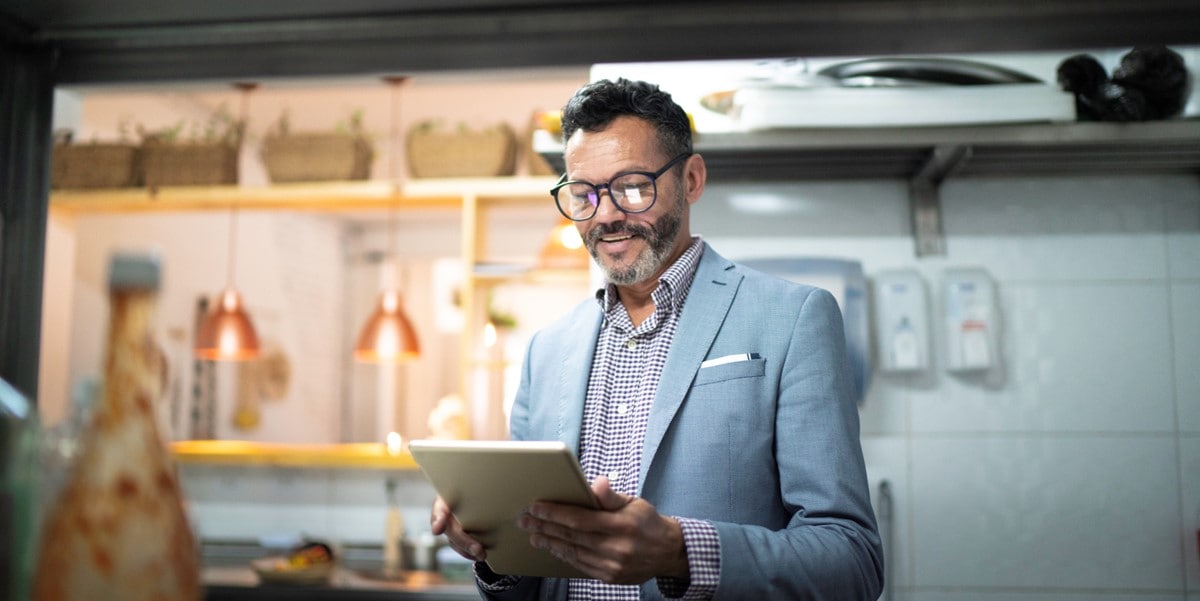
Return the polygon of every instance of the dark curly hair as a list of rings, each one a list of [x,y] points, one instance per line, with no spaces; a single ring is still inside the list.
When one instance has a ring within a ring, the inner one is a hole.
[[[590,83],[579,89],[568,101],[562,110],[562,134],[564,143],[579,129],[591,132],[604,130],[615,119],[622,116],[634,116],[645,120],[654,126],[666,157],[692,152],[692,139],[690,123],[686,113],[667,93],[654,84],[618,78],[615,82],[605,79]]]

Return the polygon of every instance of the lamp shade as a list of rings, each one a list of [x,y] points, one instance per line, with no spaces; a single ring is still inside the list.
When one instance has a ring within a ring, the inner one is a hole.
[[[198,332],[194,352],[198,358],[212,360],[247,360],[257,358],[260,353],[260,347],[256,331],[243,307],[240,294],[232,288],[227,288],[221,293],[218,303],[205,315]]]
[[[399,292],[389,288],[381,293],[376,308],[361,331],[354,352],[355,360],[367,362],[400,362],[414,359],[420,356],[419,344],[414,328],[402,308]]]

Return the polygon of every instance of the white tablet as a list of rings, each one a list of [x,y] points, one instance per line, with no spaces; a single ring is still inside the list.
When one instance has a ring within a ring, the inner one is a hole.
[[[486,547],[488,567],[499,574],[558,577],[586,577],[581,572],[552,556],[548,551],[536,549],[529,544],[529,533],[517,527],[517,518],[533,501],[542,500],[599,508],[598,504],[572,451],[563,443],[555,441],[473,441],[415,440],[408,445],[412,455],[436,491],[450,506],[457,520]]]

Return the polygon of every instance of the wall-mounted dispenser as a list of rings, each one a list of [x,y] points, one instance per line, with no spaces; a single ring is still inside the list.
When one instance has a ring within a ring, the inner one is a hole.
[[[876,335],[876,357],[880,371],[899,373],[922,371],[930,367],[930,336],[928,300],[924,281],[917,271],[909,269],[882,271],[874,276],[874,323]]]
[[[946,369],[953,372],[987,371],[999,363],[999,314],[994,282],[987,272],[980,268],[952,268],[945,272],[943,285],[946,352]]]
[[[771,258],[744,260],[739,262],[752,268],[796,282],[812,285],[828,290],[836,299],[842,314],[848,357],[856,389],[856,401],[861,404],[869,384],[871,369],[866,292],[866,279],[860,262],[848,259],[797,257],[793,258]]]

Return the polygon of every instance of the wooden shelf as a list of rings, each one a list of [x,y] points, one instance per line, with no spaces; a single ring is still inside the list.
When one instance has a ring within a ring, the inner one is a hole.
[[[56,190],[51,195],[51,209],[59,212],[76,213],[94,212],[117,213],[160,211],[192,211],[240,209],[257,210],[327,211],[407,209],[459,209],[467,195],[485,202],[526,201],[547,195],[554,178],[528,177],[458,178],[412,180],[399,184],[386,181],[330,182],[273,185],[260,187],[238,186],[215,186],[86,190]]]
[[[191,440],[171,442],[171,450],[178,463],[273,467],[334,468],[414,470],[418,467],[407,450],[395,455],[389,453],[385,445],[381,443],[361,443],[328,445],[267,443],[227,440]]]

